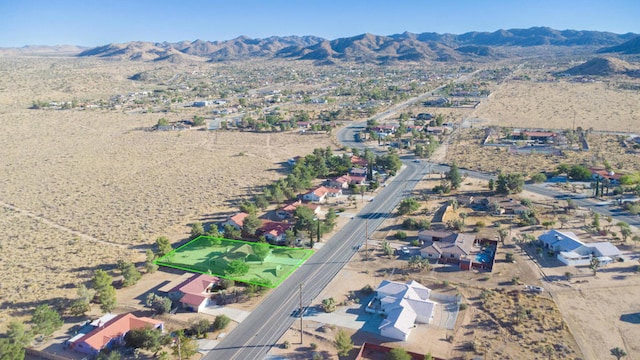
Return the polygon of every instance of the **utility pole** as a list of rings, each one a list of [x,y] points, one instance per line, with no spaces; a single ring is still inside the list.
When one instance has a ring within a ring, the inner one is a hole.
[[[303,342],[303,317],[302,298],[302,289],[303,285],[301,282],[299,285],[299,297],[300,305],[299,303],[300,319],[300,343],[302,346]]]

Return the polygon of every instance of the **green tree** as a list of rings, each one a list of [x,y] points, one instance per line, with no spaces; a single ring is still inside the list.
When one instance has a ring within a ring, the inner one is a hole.
[[[191,230],[190,234],[192,239],[194,239],[204,234],[204,228],[202,223],[200,222],[196,222],[191,225]]]
[[[94,288],[96,292],[99,292],[103,289],[107,287],[112,285],[113,280],[111,276],[105,271],[101,269],[98,269],[94,274],[94,276],[92,280],[93,288]]]
[[[198,319],[197,318],[192,320],[190,328],[190,331],[194,334],[199,338],[205,337],[206,333],[208,332],[211,327],[211,322],[207,319],[202,318]]]
[[[619,228],[620,226],[620,233],[622,237],[624,242],[626,242],[628,238],[632,235],[632,231],[629,224],[625,222],[619,222],[616,224]]]
[[[610,350],[611,355],[615,357],[616,357],[617,360],[619,360],[623,357],[627,356],[627,354],[625,350],[619,347],[615,347]]]
[[[248,273],[249,271],[249,265],[242,260],[241,259],[237,259],[230,262],[229,261],[228,267],[226,271],[229,275],[234,276],[242,276]]]
[[[0,360],[25,360],[25,348],[21,345],[11,341],[11,339],[7,338],[0,338]]]
[[[503,246],[504,246],[507,235],[508,237],[509,232],[507,229],[499,228],[497,232],[499,241],[501,242]]]
[[[508,174],[500,173],[496,182],[496,193],[506,195],[514,193],[519,193],[522,191],[524,184],[524,180],[522,174],[516,173],[512,173]]]
[[[241,239],[242,235],[241,236],[241,231],[235,228],[234,226],[230,225],[225,225],[224,228],[224,237],[228,239]]]
[[[47,305],[38,305],[33,314],[32,321],[34,325],[33,329],[35,333],[44,335],[49,336],[53,334],[53,332],[61,328],[63,324],[63,321],[60,316],[58,312]]]
[[[591,179],[592,175],[590,171],[586,166],[580,165],[575,165],[570,168],[570,169],[568,173],[568,177],[573,180],[578,181],[587,181]]]
[[[398,212],[401,216],[402,215],[410,214],[416,211],[420,208],[420,205],[416,199],[412,198],[404,198],[400,203],[398,207]]]
[[[160,296],[153,293],[149,293],[145,301],[146,305],[147,306],[155,310],[159,314],[167,313],[171,311],[172,304],[172,300],[167,297]]]
[[[240,206],[240,211],[241,211],[250,215],[256,215],[257,213],[257,206],[255,203],[248,201],[244,201]]]
[[[493,179],[489,179],[488,184],[488,188],[491,192],[492,191],[495,189],[495,180]]]
[[[593,256],[590,261],[590,263],[589,268],[593,271],[593,275],[595,276],[600,266],[600,261],[597,256]]]
[[[126,346],[132,348],[140,348],[154,352],[160,351],[161,347],[161,331],[148,326],[148,327],[137,329],[131,329],[126,333],[124,338]]]
[[[412,356],[405,350],[401,348],[393,348],[388,354],[387,359],[392,360],[412,360]]]
[[[531,176],[531,181],[534,183],[543,183],[547,180],[546,176],[542,173],[536,173]]]
[[[291,247],[295,245],[296,237],[295,232],[291,229],[287,229],[285,232],[285,245]]]
[[[335,336],[335,345],[337,349],[340,356],[347,356],[353,347],[353,343],[350,337],[346,331],[339,329]]]
[[[231,319],[227,316],[223,314],[217,316],[216,317],[213,323],[213,330],[215,331],[219,330],[223,330],[228,326],[231,321]]]
[[[95,296],[95,290],[87,288],[84,284],[79,284],[77,292],[77,298],[73,300],[70,306],[70,311],[72,315],[78,316],[83,315],[90,310],[90,304],[92,300]]]
[[[322,300],[321,306],[324,311],[328,313],[330,313],[336,310],[336,304],[335,300],[331,297],[330,298],[326,298]]]
[[[167,126],[169,125],[169,121],[166,118],[162,117],[164,118],[160,118],[157,123],[158,126]]]
[[[141,275],[134,264],[126,260],[120,269],[123,277],[122,286],[127,287],[136,284],[141,277]]]
[[[179,330],[176,334],[176,340],[171,347],[173,351],[173,355],[181,359],[189,359],[197,353],[198,349],[198,344],[195,339],[193,339],[185,335],[183,331]]]
[[[336,220],[338,216],[334,208],[330,208],[325,215],[324,224],[328,229],[330,231],[334,229],[336,224]]]
[[[454,163],[450,165],[450,169],[446,176],[446,179],[449,180],[452,189],[458,189],[462,183],[462,179],[458,166]]]
[[[252,246],[252,250],[255,256],[260,260],[260,261],[262,265],[264,261],[271,253],[271,247],[267,244],[255,244],[253,245]]]
[[[13,321],[8,324],[7,328],[6,337],[0,337],[0,360],[23,360],[25,357],[25,349],[31,342],[33,338],[33,334],[29,331],[25,330],[24,324],[14,321]]]
[[[254,214],[249,214],[243,221],[243,225],[242,230],[243,234],[249,236],[253,236],[255,235],[257,230],[262,226],[262,220],[261,220]]]
[[[98,292],[98,297],[100,304],[100,309],[105,313],[112,312],[116,305],[116,292],[114,287],[110,285]]]
[[[163,236],[161,236],[156,239],[157,252],[155,253],[160,257],[161,257],[169,253],[174,250],[173,249],[170,241],[167,237]]]
[[[269,203],[266,196],[264,195],[256,195],[254,200],[257,207],[261,209],[266,209],[269,205]]]
[[[145,261],[145,269],[147,273],[153,273],[158,269],[158,265],[153,262],[156,260],[156,256],[151,249],[147,249],[145,253],[146,260]]]
[[[201,116],[195,115],[192,119],[194,126],[200,126],[204,125],[205,121],[205,118]]]

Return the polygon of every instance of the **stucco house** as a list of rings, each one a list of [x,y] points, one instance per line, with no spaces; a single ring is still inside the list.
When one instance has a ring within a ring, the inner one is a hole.
[[[602,265],[608,263],[621,256],[621,251],[614,245],[609,242],[584,243],[572,232],[564,232],[553,229],[541,235],[538,239],[541,246],[556,253],[556,258],[566,265],[589,265],[592,257],[598,257]]]
[[[237,230],[241,230],[243,228],[244,220],[249,214],[248,213],[240,212],[230,217],[227,221],[223,223],[223,227],[229,225],[233,227]]]
[[[423,245],[420,251],[421,256],[428,259],[439,260],[446,262],[458,263],[460,260],[467,259],[474,251],[475,235],[428,230],[424,230],[418,233],[418,239],[422,241]]]
[[[124,338],[127,332],[133,329],[141,329],[149,327],[163,331],[164,327],[164,322],[146,317],[137,317],[130,313],[113,316],[109,316],[110,320],[103,323],[99,322],[93,330],[88,333],[76,338],[69,340],[69,344],[72,349],[78,352],[92,356],[97,356],[100,351],[104,349],[110,349],[118,345],[124,344]]]
[[[196,274],[173,288],[168,293],[169,298],[180,303],[182,308],[196,312],[200,312],[207,306],[211,305],[211,289],[219,282],[219,278],[205,274]]]
[[[308,192],[302,195],[302,199],[306,201],[318,202],[320,203],[325,202],[328,191],[327,187],[321,186]]]
[[[309,208],[316,215],[320,214],[321,210],[321,206],[318,204],[307,203],[303,203],[299,200],[288,204],[276,210],[276,216],[280,219],[289,219],[293,217],[295,212],[297,208],[301,206]]]
[[[407,340],[411,331],[415,326],[416,323],[421,323],[428,324],[432,322],[435,311],[436,303],[429,300],[431,290],[413,280],[406,283],[394,282],[396,281],[383,280],[376,290],[376,295],[367,306],[366,311],[372,313],[377,313],[387,315],[378,328],[383,336],[394,339],[403,341]]]
[[[286,231],[292,228],[292,225],[287,223],[270,221],[265,221],[261,227],[257,230],[257,234],[264,236],[268,242],[275,244],[276,243],[282,243],[285,241],[285,237]]]

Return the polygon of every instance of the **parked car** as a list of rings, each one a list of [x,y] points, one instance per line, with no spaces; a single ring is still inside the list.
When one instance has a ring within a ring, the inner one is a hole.
[[[530,285],[526,285],[525,288],[525,290],[531,292],[540,293],[544,292],[544,288],[537,286]]]

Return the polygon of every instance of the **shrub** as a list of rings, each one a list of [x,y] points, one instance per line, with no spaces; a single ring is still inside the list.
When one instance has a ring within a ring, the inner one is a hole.
[[[227,316],[223,314],[216,316],[216,317],[213,323],[213,329],[216,330],[222,330],[226,328],[230,322],[232,320]]]
[[[283,344],[283,348],[285,349],[289,349],[291,346],[290,342],[287,340],[285,340]]]
[[[316,350],[318,347],[318,345],[317,344],[312,342],[311,344],[310,342],[310,346],[312,350]]]
[[[418,225],[416,221],[414,220],[415,219],[409,218],[405,220],[404,220],[402,225],[404,229],[411,230],[416,230]]]
[[[461,303],[459,307],[459,310],[466,310],[468,307],[469,306],[465,303]]]
[[[418,222],[418,229],[422,229],[427,230],[431,228],[431,222],[427,219],[420,219]]]
[[[406,239],[407,235],[406,233],[402,231],[399,231],[395,233],[394,237],[399,240],[401,240]]]
[[[366,295],[369,295],[373,293],[374,291],[374,290],[371,285],[367,284],[361,290],[362,293]]]
[[[414,239],[413,241],[412,239],[411,245],[414,246],[420,246],[420,241],[418,239]]]
[[[505,260],[510,263],[514,261],[514,254],[510,252],[507,252],[505,255]]]

